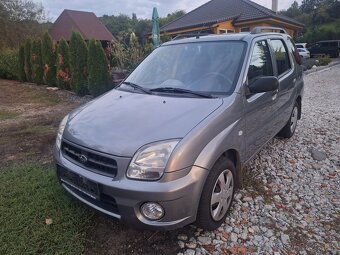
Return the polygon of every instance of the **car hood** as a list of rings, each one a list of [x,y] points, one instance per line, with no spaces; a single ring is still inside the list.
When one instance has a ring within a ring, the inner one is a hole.
[[[158,141],[171,139],[182,138],[193,128],[224,103],[221,98],[203,98],[171,97],[134,93],[117,90],[113,90],[101,97],[80,108],[71,114],[68,122],[64,131],[63,138],[80,145],[99,151],[117,156],[128,157],[132,157],[139,148],[146,144]]]

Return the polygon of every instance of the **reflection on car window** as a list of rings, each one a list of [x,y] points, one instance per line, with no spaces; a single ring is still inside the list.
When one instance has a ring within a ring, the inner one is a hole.
[[[269,48],[266,41],[260,41],[255,44],[255,45],[253,50],[250,64],[248,74],[248,82],[250,83],[258,77],[267,76],[273,76],[273,71]]]
[[[271,45],[276,58],[277,67],[278,71],[278,75],[280,75],[284,73],[291,68],[289,58],[288,53],[284,44],[282,40],[278,39],[273,39],[275,40],[271,40],[270,43]]]
[[[307,52],[305,48],[301,49],[299,49],[296,47],[294,42],[290,37],[288,41],[287,40],[287,45],[289,49],[293,55],[296,62],[297,63],[300,65],[302,64],[302,61],[299,54],[297,53],[299,52]],[[298,49],[298,52],[297,51]]]
[[[211,92],[227,94],[232,93],[236,82],[238,70],[240,69],[241,60],[245,46],[245,42],[227,41],[221,42],[200,42],[175,44],[161,47],[157,49],[142,62],[131,74],[126,81],[134,83],[149,89],[164,87],[180,88],[200,92]]]

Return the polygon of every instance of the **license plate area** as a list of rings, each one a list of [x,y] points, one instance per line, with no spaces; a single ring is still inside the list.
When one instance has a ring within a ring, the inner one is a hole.
[[[99,198],[99,189],[98,184],[82,176],[63,168],[59,168],[58,170],[58,174],[61,181],[62,182],[74,188],[92,198],[98,200]]]

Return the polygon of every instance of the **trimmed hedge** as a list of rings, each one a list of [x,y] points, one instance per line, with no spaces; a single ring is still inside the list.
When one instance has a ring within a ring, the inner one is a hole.
[[[71,37],[69,46],[70,48],[70,70],[72,75],[70,84],[73,91],[80,95],[84,95],[88,93],[87,82],[88,71],[87,68],[87,46],[84,40],[79,32],[74,32],[73,30]]]
[[[88,88],[91,95],[96,96],[104,93],[110,89],[110,78],[108,66],[108,62],[104,51],[100,43],[93,39],[89,42],[88,53],[88,68],[89,72],[88,79]]]
[[[57,86],[60,88],[66,89],[70,89],[70,82],[71,78],[69,62],[69,47],[67,43],[63,37],[59,42],[57,49],[56,56],[56,65],[57,69],[56,74],[56,78]]]
[[[18,79],[18,52],[17,50],[9,49],[4,49],[0,51],[0,78],[9,79]]]

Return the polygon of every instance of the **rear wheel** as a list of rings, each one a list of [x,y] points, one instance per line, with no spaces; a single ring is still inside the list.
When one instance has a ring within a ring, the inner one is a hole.
[[[292,112],[290,118],[285,126],[278,134],[279,137],[287,138],[291,138],[295,132],[299,116],[299,105],[296,101]]]
[[[202,228],[206,230],[213,230],[219,227],[224,222],[228,212],[231,206],[234,195],[235,189],[235,180],[236,169],[234,165],[231,160],[224,158],[219,159],[213,167],[208,176],[202,193],[198,210],[197,219],[196,224]]]

